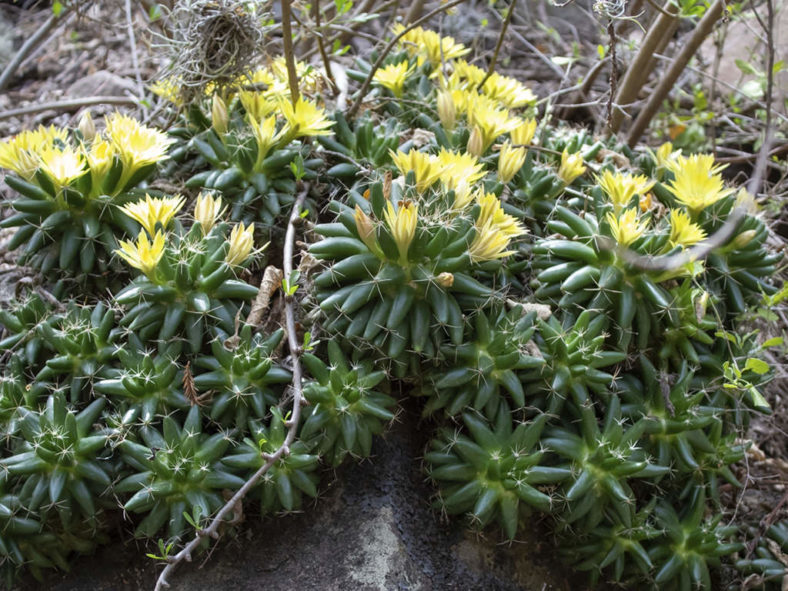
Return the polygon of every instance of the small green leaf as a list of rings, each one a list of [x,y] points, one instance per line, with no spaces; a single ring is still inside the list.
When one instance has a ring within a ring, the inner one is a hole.
[[[61,15],[64,9],[63,5],[60,1],[56,0],[52,5],[52,11],[55,16],[58,17]]]
[[[762,348],[767,348],[772,347],[779,346],[783,344],[784,340],[782,337],[776,337],[769,339],[763,343]]]
[[[762,360],[754,358],[747,358],[745,365],[745,370],[750,370],[759,375],[763,375],[767,373],[770,369],[768,364]]]

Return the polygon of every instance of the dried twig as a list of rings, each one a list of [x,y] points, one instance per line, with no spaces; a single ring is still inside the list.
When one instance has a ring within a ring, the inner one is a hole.
[[[383,62],[399,40],[409,32],[434,16],[464,2],[466,0],[451,0],[426,14],[402,29],[381,51],[378,58],[372,66],[367,76],[358,92],[357,98],[346,114],[349,119],[353,118],[359,109],[377,71]]]
[[[246,324],[257,326],[262,322],[263,315],[270,306],[271,298],[281,284],[284,274],[282,270],[272,265],[268,265],[265,270],[258,293],[253,303],[249,314],[246,320]]]
[[[264,454],[265,464],[255,472],[215,515],[207,527],[197,530],[195,537],[175,555],[168,559],[168,563],[161,572],[156,582],[155,591],[161,591],[169,586],[167,578],[182,561],[191,561],[192,555],[204,538],[210,537],[216,539],[220,536],[219,529],[228,517],[237,514],[237,508],[244,498],[267,472],[283,457],[290,453],[290,446],[294,441],[300,420],[302,401],[302,370],[300,362],[301,350],[297,338],[295,324],[295,299],[291,296],[285,296],[286,328],[289,348],[292,358],[292,413],[285,423],[288,429],[284,442],[273,454]],[[284,271],[289,276],[293,268],[293,249],[295,234],[295,224],[300,218],[299,214],[309,189],[308,184],[297,197],[289,220],[286,233],[283,258]]]
[[[281,0],[282,22],[283,52],[287,68],[288,80],[291,97],[291,101],[294,107],[298,100],[299,96],[299,92],[293,45],[291,23],[292,22],[290,0]]]
[[[42,103],[32,104],[27,106],[0,112],[0,120],[31,114],[38,113],[49,110],[68,111],[76,110],[82,107],[101,104],[114,105],[135,105],[138,103],[137,99],[131,97],[109,96],[97,96]]]
[[[125,12],[127,29],[127,33],[129,40],[132,64],[134,70],[137,87],[137,93],[140,100],[144,95],[144,85],[142,79],[137,50],[136,40],[134,32],[133,18],[131,6],[131,0],[125,0]]]
[[[64,5],[62,10],[59,15],[53,14],[20,48],[8,64],[0,76],[0,91],[4,90],[12,78],[17,69],[24,60],[50,33],[54,28],[62,22],[72,9],[71,5]]]
[[[500,50],[513,15],[515,6],[517,0],[512,0],[502,24],[492,58],[491,60],[486,74],[477,87],[477,90],[481,90],[486,82],[494,72],[497,62]]]
[[[713,4],[707,8],[706,12],[683,47],[661,79],[646,105],[633,124],[628,136],[627,142],[631,148],[637,144],[643,134],[682,72],[703,42],[708,36],[723,12],[725,0],[716,0]]]

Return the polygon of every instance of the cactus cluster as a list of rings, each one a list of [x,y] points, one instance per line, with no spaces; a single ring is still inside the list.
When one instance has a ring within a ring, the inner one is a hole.
[[[190,539],[252,474],[271,465],[250,493],[250,506],[264,514],[295,511],[319,494],[320,476],[349,458],[366,458],[397,413],[396,387],[421,399],[424,424],[436,428],[423,459],[438,511],[465,517],[475,529],[495,524],[510,541],[536,520],[550,524],[559,555],[596,582],[670,589],[710,588],[722,563],[776,582],[784,527],[775,525],[753,555],[741,555],[741,532],[728,510],[722,485],[741,486],[749,417],[770,410],[761,388],[771,377],[757,333],[744,330],[743,316],[783,293],[773,275],[782,256],[767,249],[767,228],[746,192],[732,188],[710,155],[682,155],[666,144],[654,153],[595,139],[586,132],[536,121],[536,98],[524,84],[467,62],[468,48],[448,37],[414,27],[373,76],[368,109],[357,117],[323,113],[317,70],[298,64],[301,96],[293,102],[281,59],[185,107],[169,136],[116,114],[99,134],[87,119],[74,131],[40,128],[0,144],[0,162],[14,196],[5,226],[21,226],[11,246],[26,244],[21,261],[41,271],[41,286],[0,311],[0,467],[0,569],[9,577],[21,568],[67,567],[68,553],[90,551],[112,512],[132,521],[136,536],[168,543]],[[286,279],[264,323],[251,313],[258,288],[265,239],[274,265],[282,251],[277,223],[302,190],[309,210],[293,218],[304,241],[302,265]],[[678,268],[659,269],[642,263],[682,254],[713,234],[745,208],[728,242]],[[169,152],[162,174],[184,182],[184,196],[159,194],[144,184]],[[276,328],[281,300],[300,308],[296,336]],[[287,410],[296,368],[305,372],[300,423]],[[88,277],[103,288],[68,296],[67,287]],[[360,58],[348,76],[362,80],[373,66]]]

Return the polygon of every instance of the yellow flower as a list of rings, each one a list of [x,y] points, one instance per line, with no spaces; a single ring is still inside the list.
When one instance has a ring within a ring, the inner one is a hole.
[[[276,134],[276,116],[272,115],[260,121],[250,116],[249,121],[250,126],[257,145],[257,153],[255,165],[255,170],[259,170],[262,163],[269,151],[278,141],[281,138],[282,132]]]
[[[416,205],[410,202],[402,206],[395,212],[394,208],[391,202],[387,202],[387,208],[384,214],[384,219],[390,230],[392,237],[398,248],[400,264],[407,265],[408,260],[407,256],[409,248],[414,238],[418,219],[418,213]]]
[[[109,142],[97,136],[92,143],[89,150],[83,151],[92,175],[94,185],[100,184],[112,165],[115,154],[115,149]]]
[[[628,246],[640,238],[647,229],[647,221],[639,223],[637,219],[637,209],[633,208],[625,211],[622,215],[618,216],[612,212],[608,212],[606,218],[610,226],[610,231],[612,236],[618,244],[625,247]]]
[[[195,221],[199,223],[203,235],[207,235],[211,231],[217,220],[223,213],[226,208],[222,208],[222,201],[221,197],[214,198],[213,194],[201,192],[197,197],[194,210],[194,215]]]
[[[526,147],[521,147],[513,148],[510,142],[506,141],[502,146],[499,154],[498,163],[498,176],[501,183],[508,183],[517,173],[522,167],[525,161],[526,155]]]
[[[83,142],[88,143],[93,142],[96,136],[96,127],[91,115],[90,110],[85,110],[80,118],[78,125],[78,129],[81,135]]]
[[[166,198],[153,198],[147,193],[145,199],[124,205],[121,209],[127,216],[135,220],[152,236],[156,230],[157,223],[161,225],[162,229],[166,230],[173,218],[185,203],[185,198],[178,196]]]
[[[480,205],[481,209],[479,216],[475,224],[478,227],[490,225],[494,226],[497,231],[510,238],[524,234],[525,230],[519,223],[515,217],[505,213],[498,197],[490,193],[486,193],[480,188],[476,195],[476,201]]]
[[[131,266],[138,269],[153,280],[153,274],[157,266],[163,255],[165,244],[165,237],[162,232],[157,231],[151,242],[143,229],[138,236],[136,244],[129,241],[119,241],[120,247],[115,252]]]
[[[78,178],[82,177],[86,173],[85,158],[81,151],[76,150],[71,145],[67,145],[62,149],[51,146],[42,149],[39,154],[42,170],[53,182],[57,188],[65,187]]]
[[[688,215],[683,210],[673,209],[670,213],[670,222],[671,230],[669,240],[672,246],[682,246],[689,247],[705,239],[707,233],[700,227],[691,221]]]
[[[526,147],[531,144],[536,131],[537,123],[535,119],[531,118],[523,121],[510,132],[510,137],[513,143],[517,145],[526,146]]]
[[[219,94],[214,94],[212,101],[211,109],[212,121],[212,127],[220,136],[226,134],[228,129],[229,117],[226,103]]]
[[[427,59],[433,66],[437,66],[443,61],[449,61],[467,54],[470,50],[462,44],[458,43],[451,37],[441,37],[434,31],[425,30],[421,27],[416,27],[403,36],[400,41],[407,49],[410,55],[419,55],[418,62],[420,66]],[[398,34],[404,29],[403,25],[399,24],[394,26],[394,33]]]
[[[46,127],[40,125],[37,129],[24,131],[0,144],[0,167],[8,169],[28,180],[32,179],[40,164],[39,156],[42,151],[57,145],[65,145],[68,141],[68,132],[64,129],[59,129],[52,126]]]
[[[645,195],[654,186],[654,181],[650,181],[645,175],[633,175],[629,173],[612,172],[606,169],[602,174],[596,177],[596,181],[607,195],[613,205],[616,215],[623,209],[629,206],[632,199],[635,195]]]
[[[124,167],[118,186],[121,190],[137,170],[141,168],[163,160],[166,156],[168,148],[174,140],[164,133],[141,124],[133,118],[118,113],[114,113],[106,118],[106,131],[108,139],[120,157]]]
[[[483,134],[478,125],[474,125],[471,130],[466,147],[467,152],[476,157],[481,157],[484,151],[483,140]]]
[[[500,75],[494,72],[484,83],[481,90],[485,95],[509,108],[519,108],[536,103],[536,97],[531,90],[518,81],[513,78]]]
[[[474,196],[470,186],[466,180],[460,180],[454,190],[454,201],[452,205],[452,210],[458,211],[463,209],[473,200]]]
[[[409,171],[413,171],[415,176],[416,187],[419,192],[423,192],[434,184],[440,177],[442,170],[435,157],[416,149],[412,149],[406,153],[399,151],[396,152],[390,151],[391,158],[402,175],[407,175]]]
[[[456,108],[450,91],[446,90],[439,90],[437,97],[437,109],[439,118],[443,127],[447,131],[452,131],[456,123]]]
[[[392,64],[377,70],[374,76],[373,80],[391,91],[395,97],[401,97],[403,93],[406,80],[413,70],[408,61],[404,60],[398,64]]]
[[[498,136],[512,131],[520,124],[519,119],[510,117],[509,110],[499,108],[496,104],[485,97],[467,95],[467,117],[469,125],[478,128],[481,134],[482,142],[482,153],[486,152],[489,147]]]
[[[181,86],[175,77],[170,77],[156,81],[149,85],[150,90],[156,95],[172,103],[176,106],[181,106],[183,102],[180,93]]]
[[[279,106],[287,123],[284,132],[288,138],[292,138],[325,135],[332,135],[333,133],[329,128],[334,124],[326,116],[324,111],[314,103],[299,97],[294,108],[288,100],[279,100]]]
[[[567,185],[571,184],[575,179],[583,174],[586,170],[582,156],[578,153],[569,154],[565,148],[562,154],[561,162],[558,173],[559,178]]]
[[[472,185],[485,176],[484,166],[478,162],[477,158],[471,154],[452,151],[442,148],[437,157],[437,163],[440,170],[440,179],[446,190],[454,190],[463,179],[468,185]]]
[[[264,93],[255,91],[241,90],[238,94],[239,99],[243,107],[250,119],[257,121],[261,121],[275,111],[277,107],[277,103],[268,98]]]
[[[688,157],[678,157],[673,166],[674,178],[667,187],[674,195],[677,201],[689,208],[691,214],[696,215],[704,209],[731,194],[733,190],[724,188],[722,178],[719,172],[723,167],[715,166],[713,156],[700,154]]]
[[[677,158],[681,156],[681,150],[673,151],[673,143],[667,142],[659,147],[656,152],[655,157],[658,166],[661,167],[671,169]]]
[[[470,64],[465,60],[457,60],[453,65],[453,71],[450,85],[457,87],[459,86],[476,88],[481,83],[487,72],[477,66]]]
[[[252,223],[247,227],[241,222],[232,229],[229,241],[229,248],[225,259],[228,264],[232,266],[242,265],[251,254],[254,241],[254,227]]]

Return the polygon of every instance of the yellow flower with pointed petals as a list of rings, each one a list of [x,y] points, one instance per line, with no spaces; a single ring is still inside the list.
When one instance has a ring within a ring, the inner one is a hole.
[[[405,60],[397,64],[392,64],[377,70],[374,76],[373,80],[382,86],[390,90],[398,98],[402,97],[406,80],[413,70],[408,61]]]
[[[465,60],[456,60],[453,65],[453,72],[450,81],[450,86],[459,87],[477,87],[485,77],[486,73],[483,69],[469,63]]]
[[[453,210],[458,211],[463,209],[472,202],[474,198],[474,194],[471,190],[470,186],[466,180],[460,180],[454,190],[454,201],[452,205]]]
[[[406,266],[408,262],[408,250],[415,236],[418,218],[418,213],[416,205],[410,202],[400,207],[396,211],[389,200],[384,216],[384,219],[389,228],[393,239],[398,248],[400,265]]]
[[[663,168],[672,169],[672,168],[676,161],[681,155],[681,150],[674,151],[672,142],[665,142],[656,150],[655,157],[658,166]]]
[[[705,239],[707,234],[701,227],[691,221],[687,213],[682,210],[674,209],[670,213],[670,223],[671,229],[669,241],[672,246],[678,246],[689,247]]]
[[[257,121],[261,121],[272,113],[277,109],[277,103],[271,99],[264,93],[255,91],[241,90],[238,95],[240,101],[249,118]]]
[[[97,136],[92,143],[89,150],[84,150],[85,157],[92,176],[94,186],[97,190],[113,163],[116,152],[111,143]]]
[[[287,123],[283,132],[289,138],[334,135],[330,129],[333,124],[326,116],[324,110],[320,108],[314,102],[299,98],[294,107],[288,100],[279,100],[279,107]]]
[[[613,172],[609,170],[605,170],[602,174],[597,176],[596,180],[599,185],[607,195],[613,205],[616,215],[623,209],[627,208],[635,195],[645,195],[653,187],[654,181],[649,180],[645,175],[633,175],[629,173]]]
[[[561,163],[557,174],[566,185],[570,184],[577,178],[583,174],[586,170],[582,156],[578,153],[569,154],[566,148],[562,153]]]
[[[416,188],[419,192],[423,192],[434,184],[440,177],[442,169],[435,157],[416,149],[412,149],[406,153],[399,151],[396,152],[390,151],[390,155],[395,165],[402,175],[407,175],[409,171],[413,171],[415,176]]]
[[[250,116],[248,120],[250,126],[257,146],[257,154],[254,169],[259,171],[263,161],[272,147],[278,142],[281,137],[284,130],[278,134],[276,131],[276,116],[272,115],[264,119],[259,121]]]
[[[52,126],[46,127],[40,125],[37,129],[24,131],[1,143],[0,144],[0,167],[10,170],[27,180],[31,180],[40,165],[40,153],[44,150],[57,146],[67,145],[68,139],[68,130],[56,128]]]
[[[454,129],[456,122],[456,114],[457,110],[454,103],[451,93],[447,90],[439,90],[437,97],[437,108],[439,119],[443,128],[447,131],[451,131]]]
[[[533,140],[537,126],[536,120],[532,118],[521,121],[510,133],[510,138],[514,145],[527,146],[531,144]]]
[[[174,140],[158,130],[145,126],[133,118],[115,112],[106,118],[106,133],[109,141],[119,156],[123,164],[123,171],[117,185],[120,191],[131,178],[139,169],[156,163],[166,158],[168,149]]]
[[[162,232],[157,231],[151,242],[144,230],[141,230],[137,239],[136,244],[130,241],[119,241],[120,248],[114,251],[131,266],[141,271],[152,280],[154,279],[154,273],[157,266],[163,255],[165,244],[165,237]]]
[[[195,221],[199,223],[201,231],[204,236],[210,233],[216,222],[222,215],[226,207],[222,208],[222,201],[221,197],[215,197],[210,193],[201,193],[197,197],[194,210],[194,215]]]
[[[530,89],[515,79],[510,77],[504,76],[494,72],[484,83],[481,89],[484,94],[508,108],[519,108],[534,104],[536,101],[536,97]]]
[[[183,206],[185,202],[185,198],[178,196],[166,198],[153,198],[147,193],[145,199],[124,205],[121,209],[127,216],[135,220],[153,237],[157,224],[161,225],[162,229],[166,230],[168,226],[178,212]]]
[[[83,176],[87,171],[85,158],[82,152],[67,144],[63,149],[52,146],[48,146],[40,151],[39,156],[42,170],[52,181],[57,188],[62,188],[68,185],[75,180]]]
[[[354,215],[356,226],[359,236],[366,246],[377,256],[382,256],[382,252],[378,243],[376,236],[374,223],[370,217],[356,204]]]
[[[406,48],[410,55],[417,55],[419,66],[427,59],[433,66],[437,66],[443,61],[449,61],[467,54],[470,50],[462,44],[457,42],[451,37],[440,37],[436,32],[423,29],[422,27],[417,27],[407,32],[399,41]],[[398,23],[393,29],[395,35],[399,34],[405,27]]]
[[[467,117],[469,126],[478,128],[481,134],[482,144],[481,153],[485,153],[496,138],[515,129],[520,123],[519,119],[511,117],[508,110],[499,108],[494,102],[485,97],[477,95],[467,95]]]
[[[437,157],[437,163],[440,170],[440,179],[446,190],[454,190],[462,180],[471,185],[475,183],[485,176],[484,166],[478,163],[477,158],[471,154],[452,151],[442,148]]]
[[[229,241],[229,248],[225,260],[231,266],[235,266],[243,264],[251,254],[254,242],[254,224],[245,227],[243,223],[239,223],[232,229]]]
[[[526,147],[520,147],[514,148],[508,140],[502,146],[499,153],[498,164],[498,175],[500,182],[505,184],[512,180],[517,173],[522,167],[525,161],[526,155]]]
[[[612,236],[619,245],[626,247],[633,243],[641,237],[647,228],[647,221],[638,222],[637,217],[637,208],[627,209],[620,217],[616,215],[612,212],[608,212],[606,218],[610,226],[610,231]]]
[[[674,178],[667,186],[668,190],[672,192],[678,202],[686,206],[693,216],[699,214],[702,210],[733,193],[733,189],[725,189],[722,178],[719,172],[723,167],[714,165],[713,155],[697,154],[689,157],[678,157],[673,166]]]
[[[510,238],[519,236],[525,233],[525,229],[519,223],[516,218],[504,212],[500,199],[492,193],[485,193],[481,188],[477,191],[476,200],[481,208],[480,213],[475,225],[479,227],[490,225],[494,226],[497,231]]]
[[[175,77],[170,77],[156,81],[149,85],[149,89],[156,95],[170,102],[176,106],[182,106],[183,102],[180,92],[181,86]]]

